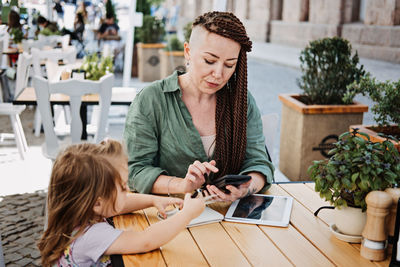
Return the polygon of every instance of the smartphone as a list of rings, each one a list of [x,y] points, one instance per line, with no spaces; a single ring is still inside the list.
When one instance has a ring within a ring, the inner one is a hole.
[[[232,185],[236,187],[240,186],[242,184],[247,182],[251,180],[251,176],[247,175],[238,175],[228,174],[213,181],[212,184],[214,185],[222,191],[226,193],[230,193],[230,191],[225,188],[228,185]]]

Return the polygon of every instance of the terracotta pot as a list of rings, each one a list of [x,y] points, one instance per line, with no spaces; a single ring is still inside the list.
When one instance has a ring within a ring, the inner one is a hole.
[[[364,112],[368,111],[368,106],[358,103],[347,105],[307,105],[300,101],[301,96],[297,94],[280,94],[279,98],[282,103],[282,112],[280,144],[280,153],[279,168],[281,172],[291,180],[309,180],[309,176],[307,170],[314,160],[321,160],[329,157],[328,153],[333,147],[333,143],[337,141],[339,135],[347,131],[354,122],[362,122]]]
[[[379,127],[378,126],[370,125],[364,125],[358,124],[360,125],[352,125],[350,126],[350,130],[353,128],[358,128],[360,132],[361,132],[365,133],[369,135],[371,141],[376,142],[382,142],[387,139],[382,137],[378,136],[378,132],[375,130]],[[382,130],[385,134],[386,130],[390,132],[396,130],[400,132],[397,125],[392,125],[388,127],[384,127]],[[394,140],[390,140],[395,146],[400,153],[400,142],[395,142]],[[360,135],[360,136],[364,138],[364,136]]]
[[[361,208],[344,207],[339,208],[335,208],[335,222],[336,226],[340,232],[346,235],[360,236],[364,228],[366,221],[367,216],[366,212],[362,212]]]

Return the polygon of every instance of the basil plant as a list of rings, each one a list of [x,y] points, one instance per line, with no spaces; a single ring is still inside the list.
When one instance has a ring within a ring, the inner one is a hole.
[[[320,193],[320,197],[328,201],[336,207],[347,206],[358,207],[365,211],[366,207],[365,197],[370,191],[377,190],[384,190],[389,187],[394,187],[398,185],[400,180],[400,157],[399,153],[387,135],[385,141],[381,143],[377,142],[372,142],[367,134],[358,131],[358,129],[353,129],[353,131],[344,133],[340,136],[338,141],[333,145],[335,146],[329,153],[332,158],[313,162],[308,171],[312,180],[315,181],[315,190]]]

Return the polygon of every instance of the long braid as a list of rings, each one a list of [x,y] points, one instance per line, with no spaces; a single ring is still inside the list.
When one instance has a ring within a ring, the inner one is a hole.
[[[217,103],[215,119],[216,123],[216,140],[215,157],[219,171],[215,178],[228,174],[235,174],[239,172],[245,156],[246,150],[247,108],[247,59],[246,52],[251,51],[252,43],[248,37],[244,27],[240,20],[232,13],[215,11],[206,13],[198,17],[193,23],[193,27],[197,26],[201,26],[210,32],[214,33],[237,42],[241,45],[237,66],[234,73],[226,85],[222,89],[217,92]]]

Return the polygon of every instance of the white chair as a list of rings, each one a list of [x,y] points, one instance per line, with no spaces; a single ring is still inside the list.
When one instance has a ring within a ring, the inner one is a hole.
[[[111,102],[112,88],[114,81],[114,74],[107,74],[98,81],[82,80],[70,79],[52,83],[45,79],[39,76],[34,76],[33,83],[35,89],[39,111],[43,120],[43,124],[45,135],[45,143],[43,148],[43,152],[45,156],[51,159],[55,159],[60,147],[54,128],[53,118],[51,114],[50,95],[56,93],[61,93],[70,96],[71,118],[71,139],[72,143],[77,143],[81,141],[82,123],[80,116],[80,109],[82,102],[81,97],[86,94],[99,94],[100,98],[99,104],[101,110],[99,118],[97,122],[97,131],[94,137],[94,142],[98,143],[105,137],[107,120],[109,110]]]
[[[18,58],[17,65],[16,81],[14,94],[14,98],[17,98],[20,93],[21,93],[23,89],[27,87],[30,72],[30,68],[32,61],[32,55],[27,54],[29,53],[23,52],[25,53],[20,54]]]
[[[276,113],[271,113],[263,115],[262,115],[261,119],[262,119],[263,128],[263,132],[265,139],[265,144],[267,148],[269,154],[272,160],[274,153],[274,149],[275,141],[278,131],[279,119],[279,115]]]
[[[37,75],[43,77],[47,76],[42,72],[41,65],[42,60],[49,60],[55,62],[59,62],[57,61],[62,59],[68,63],[74,63],[76,60],[77,50],[73,47],[68,47],[68,49],[60,49],[40,50],[36,48],[32,48],[31,51],[33,58],[33,75]],[[35,116],[35,123],[34,121],[35,127],[34,134],[37,138],[40,134],[41,126],[41,122],[40,113],[36,113]]]
[[[63,36],[62,35],[61,41],[62,39],[62,48],[63,50],[67,50],[69,48],[70,36],[71,35],[67,34]]]
[[[24,159],[28,148],[25,136],[19,115],[25,110],[26,106],[22,105],[18,106],[11,103],[0,103],[0,114],[10,116],[10,118],[14,134],[4,133],[0,134],[0,142],[5,144],[7,139],[14,139],[18,149],[21,159]],[[29,69],[32,58],[29,54],[25,53],[19,55],[18,61],[16,86],[14,95],[17,96],[27,85],[29,74]]]
[[[31,48],[31,53],[33,57],[33,73],[34,75],[38,75],[43,77],[46,75],[42,72],[41,67],[41,62],[44,60],[49,60],[55,62],[62,59],[62,60],[67,62],[68,63],[74,63],[76,60],[77,52],[75,48],[71,46],[66,49],[56,49],[42,50],[35,48]]]
[[[24,132],[19,115],[23,111],[25,110],[26,106],[24,105],[14,105],[11,103],[0,103],[0,115],[9,115],[11,122],[14,134],[0,133],[0,143],[6,143],[5,139],[15,139],[20,156],[23,161],[28,148]]]

